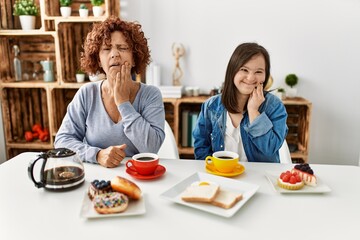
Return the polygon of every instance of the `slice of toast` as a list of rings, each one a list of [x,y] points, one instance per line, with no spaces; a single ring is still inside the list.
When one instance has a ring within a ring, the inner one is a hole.
[[[182,200],[189,202],[203,202],[208,203],[212,202],[215,198],[220,189],[218,185],[202,185],[200,186],[196,185],[192,185],[188,187],[187,187],[185,191],[183,192],[181,196]]]
[[[236,203],[242,199],[242,194],[229,191],[225,190],[220,190],[219,192],[211,203],[216,206],[227,209],[232,208]]]

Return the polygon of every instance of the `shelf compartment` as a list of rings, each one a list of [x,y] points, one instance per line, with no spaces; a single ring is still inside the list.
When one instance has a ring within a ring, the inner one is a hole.
[[[26,152],[45,152],[53,148],[49,145],[45,145],[47,146],[42,145],[41,148],[35,147],[28,147],[30,148],[24,147],[23,148],[15,147],[16,148],[9,147],[7,151],[7,155],[9,159],[14,157],[18,155],[19,154]],[[33,159],[28,159],[29,161]]]
[[[43,79],[43,69],[39,62],[48,59],[53,61],[54,67],[54,75],[56,79],[56,69],[55,50],[54,39],[52,35],[28,35],[24,36],[18,35],[13,36],[0,36],[0,54],[2,57],[3,62],[0,66],[0,77],[2,82],[15,82],[14,71],[14,67],[13,63],[14,55],[13,46],[17,44],[20,50],[20,55],[17,57],[20,59],[22,68],[22,76],[23,80],[34,80],[34,73],[36,73],[35,79]]]
[[[86,23],[60,23],[58,28],[60,49],[61,69],[62,79],[64,83],[76,83],[76,77],[75,79],[76,72],[80,67],[80,58],[82,50],[82,46],[88,32],[92,25],[92,23],[84,22]]]
[[[41,88],[2,88],[2,99],[3,119],[5,134],[8,143],[7,145],[14,143],[29,145],[34,143],[27,143],[24,137],[25,131],[31,131],[33,124],[40,124],[44,128],[49,128],[47,97],[46,90]],[[49,144],[50,138],[48,142],[42,142],[42,144]]]
[[[19,16],[14,16],[13,13],[13,6],[15,2],[14,0],[10,1],[0,0],[0,13],[1,18],[0,25],[0,29],[21,29],[21,26]],[[41,20],[40,16],[36,16],[36,21],[35,28],[40,30],[41,26]],[[40,7],[39,0],[35,0],[36,5]]]
[[[60,16],[61,16],[60,9],[60,3],[59,1],[49,0],[45,0],[45,15],[49,17]],[[89,11],[88,17],[93,16],[92,7],[92,3],[88,0],[73,0],[71,6],[71,17],[79,17],[79,9],[81,4],[85,4]],[[115,15],[119,15],[119,7],[120,3],[116,3],[120,1],[118,0],[105,0],[103,6],[104,12],[104,16],[108,16],[110,14]],[[111,10],[110,6],[112,6]]]
[[[68,104],[69,104],[75,95],[78,89],[65,89],[55,88],[57,89],[52,89],[51,95],[53,107],[51,108],[54,109],[53,115],[54,123],[53,135],[54,133],[54,136],[60,127],[63,119],[66,113]]]
[[[302,152],[302,156],[293,158],[299,158],[303,157],[303,161],[307,161],[307,156],[308,152],[307,148],[309,139],[309,127],[310,123],[311,103],[305,102],[302,105],[300,100],[297,106],[291,102],[286,103],[288,102],[284,102],[288,115],[287,123],[289,130],[288,134],[286,138],[289,145],[293,144],[297,146],[297,150]]]

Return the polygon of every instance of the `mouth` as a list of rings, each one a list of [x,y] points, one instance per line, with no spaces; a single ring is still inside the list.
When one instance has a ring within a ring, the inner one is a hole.
[[[110,65],[110,69],[112,67],[118,67],[122,65],[119,63],[114,63]]]

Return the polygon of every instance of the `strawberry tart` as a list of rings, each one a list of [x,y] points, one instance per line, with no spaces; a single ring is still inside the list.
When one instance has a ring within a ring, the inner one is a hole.
[[[302,179],[306,185],[312,186],[316,186],[317,184],[317,180],[312,169],[311,168],[308,163],[302,163],[304,164],[299,164],[295,165],[293,169],[290,171],[293,173],[297,173]]]
[[[277,179],[277,183],[279,187],[289,190],[297,190],[301,189],[304,185],[304,183],[300,176],[296,173],[293,173],[289,171],[287,171],[282,173],[281,173],[280,177]]]

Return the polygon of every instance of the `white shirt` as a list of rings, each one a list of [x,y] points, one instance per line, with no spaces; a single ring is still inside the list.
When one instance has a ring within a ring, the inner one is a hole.
[[[233,125],[230,117],[229,112],[227,112],[226,127],[224,142],[226,151],[230,151],[235,152],[239,154],[239,161],[244,162],[248,162],[243,146],[240,131],[240,124],[236,129]]]

